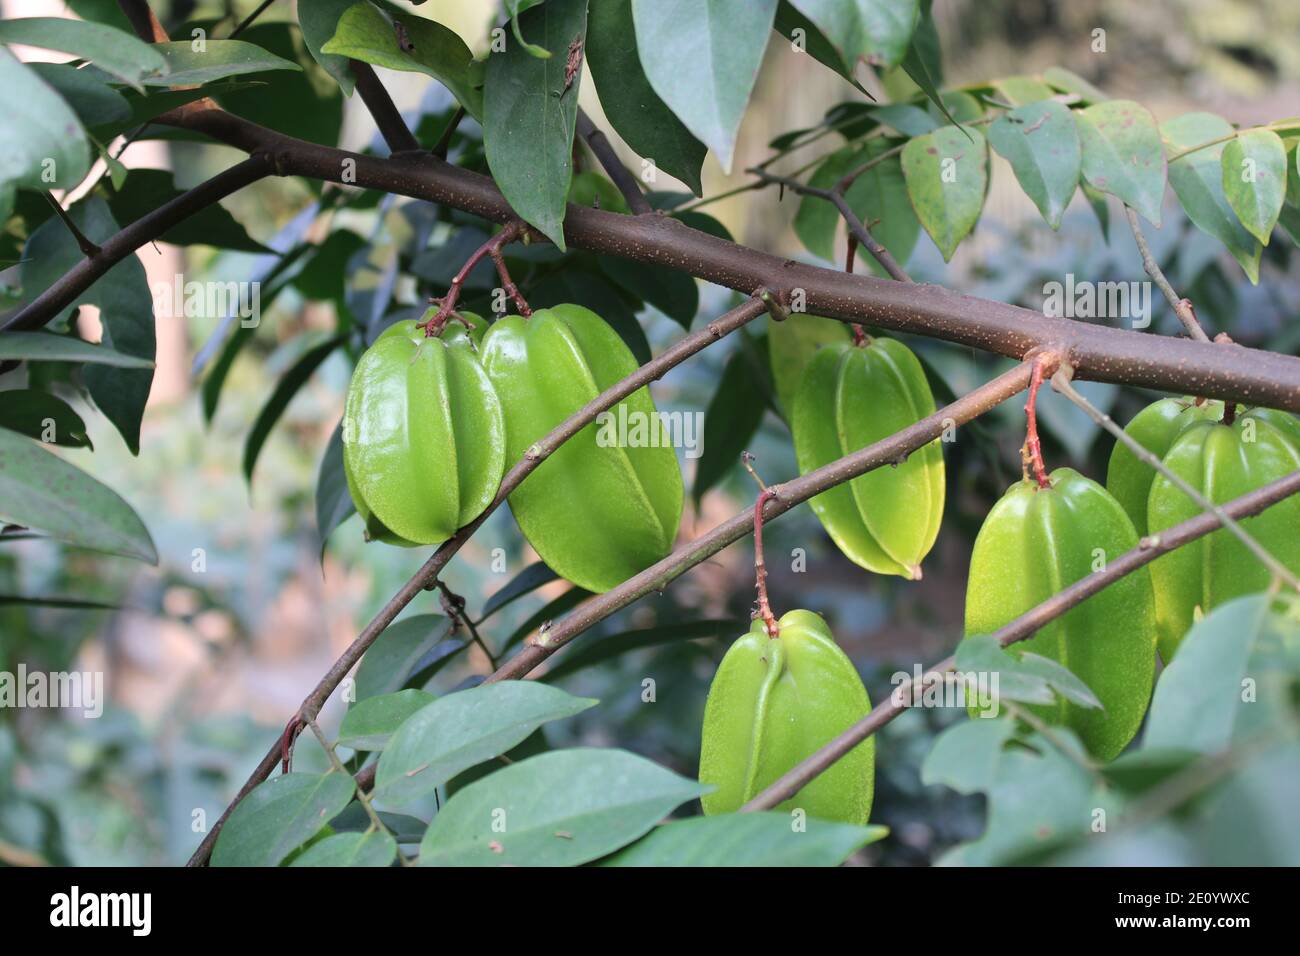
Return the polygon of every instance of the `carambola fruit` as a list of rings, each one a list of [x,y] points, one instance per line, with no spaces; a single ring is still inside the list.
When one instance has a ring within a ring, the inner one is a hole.
[[[683,502],[683,484],[675,453],[667,440],[648,390],[643,387],[610,409],[610,423],[629,423],[628,440],[602,440],[602,421],[590,423],[539,465],[509,496],[509,505],[524,535],[545,563],[567,580],[594,592],[606,591],[669,554],[678,529]],[[584,307],[569,304],[535,311],[530,318],[511,316],[497,321],[483,338],[482,362],[501,400],[505,417],[507,458],[512,462],[523,458],[532,446],[573,413],[638,368],[636,360],[616,332],[600,317]]]
[[[1051,488],[1041,488],[1032,480],[1017,481],[993,507],[979,531],[972,554],[966,601],[965,630],[967,636],[993,633],[1023,613],[1137,545],[1138,537],[1122,507],[1104,487],[1070,469],[1060,468],[1050,474]],[[1145,566],[1117,580],[1009,649],[1014,655],[1028,651],[1056,661],[1082,680],[1100,701],[1103,709],[1082,707],[1066,700],[1030,708],[1044,719],[1073,729],[1094,756],[1105,761],[1117,756],[1137,732],[1148,705],[1154,676],[1156,641],[1155,601],[1150,574]]]
[[[770,638],[761,619],[727,651],[712,682],[705,709],[699,779],[717,788],[701,798],[706,815],[732,812],[870,711],[870,700],[855,667],[834,640],[824,619],[808,610],[793,610],[779,619],[779,637]],[[858,824],[868,821],[874,789],[874,739],[868,738],[778,807],[787,811],[798,808],[813,817]]]
[[[877,337],[864,344],[827,345],[819,349],[807,367],[793,406],[792,428],[799,467],[804,474],[891,435],[935,411],[934,400],[919,361],[907,346],[893,339]],[[941,447],[937,440],[913,452],[904,462],[871,471],[813,497],[810,505],[834,542],[849,559],[872,572],[920,578],[920,563],[935,542],[942,519],[945,495],[945,475]]]
[[[440,336],[428,336],[411,320],[394,324],[380,336],[359,360],[348,391],[343,428],[345,474],[351,495],[370,537],[404,545],[441,543],[480,514],[496,495],[505,466],[505,424],[497,394],[480,364],[471,339],[458,323],[450,323]]]

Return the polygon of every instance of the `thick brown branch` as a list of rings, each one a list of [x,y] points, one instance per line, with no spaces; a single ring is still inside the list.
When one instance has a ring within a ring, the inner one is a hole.
[[[522,481],[565,442],[595,420],[597,415],[658,378],[691,356],[764,313],[767,303],[757,295],[697,331],[687,335],[632,375],[608,389],[572,415],[531,448],[528,455],[507,472],[493,501],[481,515],[440,546],[407,583],[390,599],[318,683],[300,707],[297,717],[304,723],[315,718],[333,691],[376,639],[415,597],[436,585],[439,574],[453,556]],[[186,865],[199,867],[207,861],[222,825],[235,805],[252,789],[271,775],[282,756],[279,741],[268,751]]]
[[[1161,556],[1218,529],[1221,523],[1214,514],[1204,513],[1141,541],[1138,547],[1109,562],[1105,569],[1081,579],[1001,628],[994,635],[1003,647],[1030,637],[1046,625],[1115,581]],[[745,812],[770,809],[796,794],[802,787],[909,707],[912,684],[908,682],[896,688],[887,700],[879,704],[866,716],[779,778],[742,807]],[[1225,504],[1222,509],[1236,519],[1258,514],[1270,506],[1300,491],[1300,474],[1300,470]],[[949,657],[922,674],[921,681],[932,681],[955,666],[955,657]]]
[[[1031,363],[1023,363],[896,434],[788,482],[770,487],[773,496],[764,504],[764,521],[773,519],[819,493],[876,468],[894,463],[939,437],[947,426],[966,423],[1027,388],[1031,373]],[[556,624],[532,638],[528,646],[489,677],[489,681],[521,678],[570,640],[596,624],[649,593],[661,590],[677,577],[753,531],[755,518],[754,509],[748,509],[681,547],[656,564],[606,593],[590,598]]]

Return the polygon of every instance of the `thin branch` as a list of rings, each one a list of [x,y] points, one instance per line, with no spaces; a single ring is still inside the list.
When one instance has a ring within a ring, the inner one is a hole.
[[[1179,297],[1154,258],[1135,211],[1126,204],[1124,209],[1138,248],[1145,270],[1164,295],[1188,333],[1193,339],[1203,342],[1211,341],[1196,318],[1193,303],[1188,299]]]
[[[1215,515],[1204,513],[1164,531],[1157,537],[1144,538],[1136,548],[1109,562],[1104,570],[1090,574],[1028,611],[997,631],[994,636],[1003,647],[1029,638],[1046,625],[1115,581],[1161,556],[1219,529],[1220,523]],[[887,699],[838,736],[784,774],[741,807],[742,813],[770,809],[795,795],[810,781],[830,767],[865,739],[890,722],[910,706],[912,681],[908,680],[895,688]],[[1300,469],[1223,506],[1232,518],[1242,518],[1260,513],[1272,505],[1300,491]],[[940,678],[955,666],[955,657],[948,657],[921,675],[921,685]]]
[[[142,246],[161,237],[169,229],[238,190],[272,173],[273,165],[266,155],[258,153],[166,203],[115,234],[101,245],[97,254],[81,261],[45,291],[6,322],[0,331],[38,329],[54,318],[114,265]]]
[[[236,25],[229,35],[228,39],[235,39],[246,29],[266,10],[276,1],[274,0],[263,0],[263,2],[244,19]]]
[[[659,378],[691,356],[765,313],[770,293],[758,294],[694,333],[689,334],[622,381],[610,387],[555,428],[506,473],[493,501],[482,514],[439,547],[409,581],[390,599],[337,660],[299,707],[298,718],[313,719],[333,692],[378,637],[410,602],[434,584],[444,567],[474,533],[534,469],[605,410]],[[187,866],[201,866],[206,862],[222,825],[238,802],[273,772],[282,754],[278,741],[266,754],[192,856]]]
[[[913,452],[941,436],[945,428],[966,423],[1024,390],[1030,380],[1032,363],[1025,362],[912,425],[880,441],[790,481],[770,487],[776,495],[764,504],[763,521],[769,521],[814,496],[874,469],[901,462]],[[649,593],[661,591],[674,579],[753,531],[755,518],[754,509],[748,509],[675,550],[672,554],[609,591],[587,600],[556,624],[531,637],[528,646],[489,677],[489,682],[523,677],[561,647],[591,627]]]
[[[434,156],[440,159],[446,159],[452,139],[459,125],[466,115],[466,109],[462,106],[458,106],[445,127],[431,151]]]
[[[441,593],[441,601],[444,612],[458,625],[464,626],[468,632],[473,643],[477,645],[488,661],[491,669],[495,670],[497,665],[495,657],[481,637],[474,622],[469,615],[465,613],[466,600],[451,590],[444,582],[439,579],[435,583]]]
[[[625,198],[632,213],[638,215],[654,212],[653,208],[641,190],[636,179],[619,159],[606,135],[592,121],[580,107],[577,117],[577,131],[595,155],[610,178]]]
[[[1300,591],[1300,580],[1265,548],[1221,507],[1208,499],[1197,489],[1165,465],[1163,461],[1144,447],[1116,424],[1110,416],[1102,412],[1072,386],[1069,365],[1062,365],[1051,380],[1053,388],[1082,410],[1096,423],[1122,443],[1144,463],[1156,471],[1194,501],[1198,507],[1211,514],[1270,570],[1272,574],[1296,591]]]
[[[88,258],[93,258],[101,253],[101,248],[83,234],[57,199],[50,192],[45,191],[45,196],[56,213],[73,236],[81,252]]]
[[[528,236],[529,228],[522,220],[515,220],[505,225],[496,235],[491,237],[478,247],[466,260],[451,280],[446,296],[431,300],[439,303],[439,310],[424,325],[428,336],[439,335],[449,319],[455,315],[455,309],[464,283],[474,268],[486,257],[490,257],[494,263],[507,295],[514,300],[521,315],[530,316],[532,311],[513,282],[505,265],[501,251],[504,246]]]
[[[409,128],[373,69],[369,64],[353,59],[348,64],[355,79],[356,89],[375,122],[391,152],[395,153],[421,150],[420,144]]]

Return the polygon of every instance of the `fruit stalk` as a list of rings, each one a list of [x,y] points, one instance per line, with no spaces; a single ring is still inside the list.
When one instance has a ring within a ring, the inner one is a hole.
[[[770,606],[766,583],[767,571],[764,559],[762,534],[764,506],[778,495],[772,488],[764,488],[757,497],[754,512],[754,537],[757,604],[756,616],[762,619],[769,638],[776,639],[779,635],[779,626]]]
[[[508,273],[501,250],[505,246],[519,239],[526,238],[528,229],[521,220],[513,220],[505,225],[496,235],[489,238],[470,255],[451,281],[446,297],[430,299],[440,306],[435,315],[422,325],[427,336],[438,336],[454,313],[463,285],[473,268],[486,257],[491,257],[506,292],[515,302],[521,315],[530,316],[531,310]]]
[[[1051,487],[1042,456],[1041,441],[1038,433],[1036,411],[1037,396],[1043,380],[1046,365],[1052,360],[1050,356],[1041,356],[1033,362],[1032,370],[1025,410],[1027,418],[1027,437],[1022,453],[1022,467],[1027,480],[1031,467],[1038,486],[1045,489]]]

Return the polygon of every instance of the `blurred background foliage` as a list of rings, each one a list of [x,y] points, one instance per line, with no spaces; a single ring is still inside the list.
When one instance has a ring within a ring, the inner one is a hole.
[[[145,418],[139,458],[68,388],[96,451],[65,451],[136,506],[158,543],[157,569],[11,536],[0,542],[0,595],[50,595],[48,607],[0,600],[0,669],[103,670],[110,702],[98,721],[23,709],[0,712],[0,862],[180,864],[310,689],[371,615],[414,571],[424,554],[363,543],[358,519],[347,518],[321,547],[316,486],[360,340],[330,354],[285,405],[257,456],[250,486],[240,474],[249,434],[287,370],[336,329],[359,329],[367,342],[393,320],[419,313],[483,237],[483,223],[448,209],[375,194],[348,197],[306,182],[276,178],[253,185],[223,203],[255,243],[283,252],[307,240],[316,245],[287,268],[258,252],[160,243],[140,251],[151,278],[262,279],[263,320],[246,334],[222,316],[159,320],[159,378]],[[1160,120],[1202,107],[1243,125],[1300,112],[1300,8],[1290,0],[935,0],[949,86],[1059,65],[1151,107]],[[991,504],[1018,475],[1022,412],[1010,402],[946,446],[949,508],[920,583],[868,575],[839,555],[805,505],[769,527],[772,602],[779,611],[804,606],[825,614],[878,701],[890,691],[889,675],[945,657],[961,635],[966,567],[974,535]],[[553,661],[554,680],[601,705],[547,732],[550,742],[624,746],[689,775],[694,773],[705,693],[722,650],[747,625],[752,597],[751,551],[739,544],[594,630]],[[1040,309],[1043,283],[1065,276],[1112,281],[1145,278],[1116,205],[1107,235],[1081,198],[1053,234],[996,157],[989,199],[977,230],[947,266],[924,233],[909,266],[916,278]],[[1290,247],[1269,245],[1261,283],[1252,287],[1221,247],[1188,224],[1170,200],[1164,227],[1147,235],[1176,288],[1194,300],[1205,326],[1247,344],[1293,353],[1300,347],[1300,283]],[[940,731],[967,718],[951,710],[909,711],[880,734],[875,822],[891,826],[891,837],[860,852],[856,862],[923,865],[982,832],[987,806],[983,795],[922,782],[921,768]],[[305,72],[276,99],[237,85],[222,105],[305,139],[385,152],[357,98],[346,100],[305,53],[288,0],[274,6],[242,37],[304,64]],[[677,338],[681,295],[646,305],[582,253],[557,274],[554,249],[512,248],[511,267],[533,306],[576,299],[592,304],[644,354]],[[655,389],[659,408],[737,415],[724,398],[709,408],[724,368],[734,361],[767,406],[747,447],[768,482],[797,473],[788,431],[770,398],[762,322],[671,372]],[[772,137],[813,124],[833,105],[860,97],[830,73],[773,42],[740,135],[737,171],[765,157]],[[503,508],[453,562],[444,579],[478,617],[487,598],[535,561]],[[806,259],[790,227],[798,199],[753,191],[705,207],[739,242]],[[1111,442],[1066,401],[1046,393],[1041,406],[1047,461],[1101,477]],[[164,132],[125,155],[128,165],[172,170],[178,190],[199,182],[237,158],[235,152]],[[555,580],[498,610],[479,629],[496,655],[574,600]],[[1002,370],[1007,363],[948,344],[908,337],[930,367],[939,404]],[[426,147],[434,143],[454,108],[446,92],[421,76],[380,71]],[[720,480],[683,519],[687,539],[753,502],[750,478],[723,462]],[[491,0],[444,0],[435,13],[480,52],[497,9]],[[160,5],[167,24],[200,23],[226,32],[255,2]],[[445,692],[488,671],[485,655],[470,646],[449,659],[427,686]],[[1153,397],[1134,390],[1090,385],[1085,393],[1122,422]],[[452,140],[451,159],[481,166],[480,132],[468,119]],[[714,316],[732,304],[729,292],[702,286],[696,313]],[[67,8],[97,20],[115,16],[105,0],[70,0]],[[475,271],[464,305],[482,309],[493,278]],[[59,5],[4,0],[6,15],[58,14]],[[705,168],[705,196],[737,185],[709,159]],[[1175,333],[1178,322],[1157,296],[1153,331]],[[324,767],[314,739],[298,744],[299,767]],[[604,640],[641,641],[643,649],[603,658]],[[442,613],[432,592],[403,614]],[[103,602],[104,608],[58,606],[61,595]],[[1090,49],[1094,27],[1107,30],[1107,53]],[[331,729],[343,714],[336,698],[322,718]],[[803,163],[829,148],[824,142],[792,157]],[[582,101],[599,121],[599,103],[587,88]],[[683,459],[688,487],[700,462]]]

